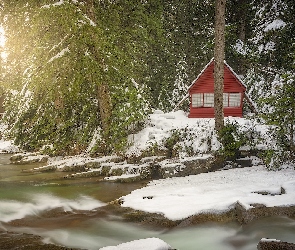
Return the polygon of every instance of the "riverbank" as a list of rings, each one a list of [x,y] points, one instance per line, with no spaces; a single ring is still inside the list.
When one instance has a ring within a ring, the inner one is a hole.
[[[295,175],[293,166],[282,166],[275,171],[269,171],[257,156],[244,156],[234,162],[221,162],[215,157],[215,153],[220,147],[215,134],[212,119],[188,119],[183,112],[174,112],[167,114],[158,111],[151,115],[147,126],[137,134],[131,135],[129,139],[133,144],[127,151],[125,155],[117,156],[94,157],[89,154],[54,158],[44,155],[23,153],[12,156],[13,164],[23,164],[21,175],[23,179],[30,180],[26,177],[35,176],[41,179],[48,175],[56,173],[54,182],[33,184],[46,189],[57,190],[57,186],[66,184],[65,188],[84,181],[95,180],[97,187],[101,183],[133,183],[144,182],[145,185],[133,189],[128,193],[115,198],[105,206],[115,216],[119,215],[123,220],[166,229],[183,228],[207,222],[219,222],[223,223],[236,222],[245,225],[261,218],[271,216],[286,216],[290,218],[295,218]],[[227,123],[238,123],[241,131],[247,133],[250,127],[252,132],[261,136],[263,140],[256,138],[249,142],[248,148],[243,147],[243,152],[265,150],[274,146],[272,138],[268,136],[268,126],[255,123],[243,118],[228,118]],[[17,152],[12,143],[8,145],[3,140],[0,144],[5,146],[3,152]],[[40,164],[30,168],[26,167],[28,163],[33,164]],[[80,192],[78,187],[73,192]],[[85,190],[85,186],[80,189]]]
[[[197,175],[184,177],[177,177],[150,181],[148,185],[133,185],[137,183],[119,183],[107,180],[101,177],[73,178],[64,178],[69,172],[41,172],[21,171],[21,169],[30,169],[30,165],[21,165],[9,164],[9,155],[2,155],[6,160],[2,162],[1,171],[1,182],[2,196],[0,203],[10,207],[10,212],[7,216],[12,217],[15,207],[15,215],[22,215],[22,219],[13,219],[6,231],[30,233],[40,236],[44,239],[51,239],[50,242],[58,245],[82,248],[87,245],[86,249],[99,249],[102,243],[107,236],[107,242],[104,246],[118,245],[121,243],[137,239],[143,239],[151,237],[158,237],[177,249],[216,249],[216,243],[219,249],[238,249],[227,245],[236,243],[222,243],[223,237],[233,237],[228,242],[238,241],[240,245],[251,243],[252,247],[242,249],[255,249],[261,237],[268,237],[280,239],[286,241],[292,241],[293,237],[283,238],[286,233],[281,235],[264,233],[253,238],[249,237],[246,241],[237,239],[234,232],[230,231],[230,235],[220,235],[216,242],[211,244],[212,240],[208,238],[208,242],[215,247],[207,247],[200,243],[201,248],[195,248],[197,242],[191,240],[190,247],[183,247],[183,240],[177,235],[183,231],[190,232],[194,227],[201,228],[205,225],[211,225],[214,229],[233,223],[238,230],[241,226],[237,225],[237,210],[233,209],[224,213],[212,214],[213,213],[196,214],[185,219],[175,220],[167,219],[162,212],[150,213],[121,206],[122,199],[132,193],[149,187],[153,182],[164,182],[168,180],[190,178],[205,175],[205,173]],[[207,173],[210,176],[216,174],[227,173],[230,181],[230,171],[245,171],[253,168],[238,168],[230,169],[227,165],[227,170],[223,170]],[[259,215],[241,227],[246,228],[265,216],[265,211],[260,210]],[[160,231],[152,233],[133,235],[135,231],[139,232],[144,228],[152,228]],[[178,188],[188,194],[189,188],[175,183],[171,186],[171,190]],[[130,228],[129,237],[122,239],[113,239],[123,234],[130,225],[137,225]],[[105,197],[103,206],[99,205],[100,209],[96,208],[96,200],[100,200]],[[283,190],[272,190],[272,194],[280,191],[281,195],[277,193],[274,198],[285,195]],[[169,232],[176,232],[169,240],[165,235]],[[143,201],[147,200],[152,201],[153,197],[147,196],[142,198]],[[201,183],[194,182],[192,187],[202,187]],[[192,234],[200,234],[198,242],[204,237],[198,231]],[[71,207],[75,210],[67,212],[62,211]],[[254,161],[254,168],[259,166],[259,161]],[[285,216],[291,217],[285,208]],[[293,169],[286,168],[279,171],[288,171]],[[187,204],[183,204],[183,208],[177,209],[181,212]],[[267,217],[277,213],[268,212]],[[256,194],[267,197],[272,195],[262,194]],[[106,226],[106,233],[100,231]],[[21,197],[26,200],[15,201]],[[209,186],[204,186],[205,190],[209,190]],[[86,195],[93,198],[82,198]],[[178,237],[180,242],[173,241]],[[178,197],[174,190],[174,198]],[[103,234],[97,239],[97,234]],[[190,233],[189,239],[194,238]],[[126,193],[120,195],[121,190]],[[284,211],[280,207],[277,211]],[[36,166],[41,163],[32,163]],[[210,189],[215,189],[213,184]],[[74,158],[70,162],[75,163]],[[161,190],[157,193],[161,196]],[[82,214],[78,214],[82,208]],[[84,245],[79,238],[83,239]],[[91,238],[88,233],[93,234]],[[129,191],[125,190],[130,186]],[[21,208],[22,213],[18,214]],[[272,225],[277,230],[277,226]],[[267,172],[271,172],[263,168]]]
[[[68,247],[59,246],[52,244],[46,244],[42,241],[42,237],[30,234],[21,233],[7,232],[1,232],[0,230],[0,243],[1,249],[12,250],[12,249],[17,250],[32,249],[53,250],[81,250],[83,249],[66,248]]]
[[[24,174],[30,174],[60,172],[62,178],[72,181],[80,179],[99,178],[100,182],[135,183],[143,180],[147,185],[133,191],[129,194],[109,203],[132,210],[125,217],[134,221],[149,221],[155,224],[171,227],[181,224],[189,225],[207,221],[237,221],[242,224],[247,223],[260,217],[269,216],[284,216],[295,217],[295,171],[293,166],[283,166],[275,171],[269,171],[260,159],[256,157],[248,157],[246,167],[233,162],[223,163],[223,168],[216,168],[216,159],[211,155],[201,155],[203,156],[180,159],[166,159],[162,157],[142,158],[140,162],[131,164],[115,156],[92,158],[84,156],[69,157],[56,159],[49,159],[49,163],[43,166],[24,170]],[[11,157],[15,163],[20,164],[42,162],[46,155],[17,154]]]

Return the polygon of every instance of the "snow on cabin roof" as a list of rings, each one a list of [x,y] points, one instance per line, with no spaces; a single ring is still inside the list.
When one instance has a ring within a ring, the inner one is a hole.
[[[233,74],[236,78],[243,86],[246,90],[246,86],[242,80],[235,72],[227,63],[224,59],[224,63]]]
[[[214,56],[207,64],[199,74],[197,77],[198,78],[195,78],[191,84],[187,89],[188,92],[189,90],[199,78],[209,66],[214,59]],[[181,103],[189,97],[189,93],[187,93],[181,100],[181,101],[177,103],[177,104],[173,110],[174,111],[179,107]]]
[[[201,72],[199,74],[192,82],[190,86],[188,87],[188,91],[200,77],[202,75],[212,62],[213,60],[214,62],[214,56],[205,66]]]
[[[188,88],[188,91],[200,77],[205,71],[214,60],[214,56],[206,65],[196,78],[195,78],[191,84]],[[227,63],[224,59],[224,63],[226,66],[231,72],[237,80],[241,83],[244,88],[246,88],[246,87],[242,80],[241,79],[234,71]]]

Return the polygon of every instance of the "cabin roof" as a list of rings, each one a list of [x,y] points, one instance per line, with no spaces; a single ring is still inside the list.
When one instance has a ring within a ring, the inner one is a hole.
[[[201,76],[211,64],[214,60],[214,56],[207,64],[199,74],[192,82],[190,86],[188,88],[188,92],[191,88]],[[246,87],[242,80],[241,79],[227,63],[224,59],[224,63],[226,66],[234,76],[239,83],[240,81],[240,83],[246,90]]]

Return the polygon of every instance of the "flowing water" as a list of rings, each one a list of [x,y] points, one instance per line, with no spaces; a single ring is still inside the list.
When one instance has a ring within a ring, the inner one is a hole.
[[[26,233],[41,236],[44,242],[70,247],[94,250],[110,245],[114,245],[133,240],[151,237],[156,237],[162,239],[176,249],[183,250],[197,249],[242,250],[255,250],[257,244],[261,238],[274,238],[295,243],[295,220],[283,217],[264,218],[243,226],[233,223],[224,224],[210,223],[185,228],[163,229],[144,227],[134,223],[128,223],[122,220],[119,216],[104,210],[105,203],[120,197],[143,185],[139,183],[125,184],[102,182],[97,178],[64,179],[65,173],[60,172],[42,173],[31,173],[23,171],[38,166],[36,165],[18,165],[10,164],[8,155],[0,155],[0,233],[8,231],[19,233]],[[7,249],[0,246],[0,249]]]

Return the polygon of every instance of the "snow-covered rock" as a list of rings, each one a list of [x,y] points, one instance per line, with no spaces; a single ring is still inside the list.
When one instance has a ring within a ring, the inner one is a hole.
[[[19,153],[11,156],[10,159],[13,163],[19,164],[23,164],[40,163],[45,163],[47,162],[49,157],[48,155],[44,155],[36,153]]]
[[[172,249],[171,246],[166,243],[162,240],[157,238],[148,238],[146,239],[142,239],[129,242],[120,244],[116,246],[112,246],[100,248],[100,250],[140,250],[167,250]]]
[[[263,250],[276,249],[293,250],[295,249],[295,244],[293,243],[289,243],[281,241],[276,239],[272,239],[262,238],[259,243],[257,247],[258,250]]]

